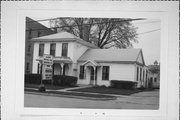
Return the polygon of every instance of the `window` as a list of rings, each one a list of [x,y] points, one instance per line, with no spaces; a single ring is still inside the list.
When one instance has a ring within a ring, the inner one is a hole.
[[[27,61],[26,65],[26,69],[28,72],[29,68],[29,64],[30,65]]]
[[[142,81],[142,68],[140,68],[140,81]]]
[[[55,50],[56,44],[54,43],[50,45],[50,55],[55,56]]]
[[[28,45],[28,51],[29,53],[31,49],[31,45]]]
[[[44,52],[44,44],[39,44],[39,56],[43,56]]]
[[[145,71],[143,69],[143,78],[142,79],[144,83],[144,77]]]
[[[40,37],[41,32],[38,31],[37,36],[38,37]]]
[[[40,74],[40,64],[38,62],[37,70],[37,74]]]
[[[154,82],[157,82],[157,78],[154,78]]]
[[[146,69],[146,81],[147,79],[147,75],[148,71]]]
[[[84,70],[84,66],[80,66],[80,72],[79,77],[80,79],[84,79],[85,77]]]
[[[68,47],[68,43],[62,43],[62,56],[67,57]]]
[[[137,67],[137,82],[139,78],[139,67]]]
[[[31,27],[29,30],[28,38],[31,39],[32,31]]]
[[[109,66],[103,66],[102,73],[102,80],[109,80]]]

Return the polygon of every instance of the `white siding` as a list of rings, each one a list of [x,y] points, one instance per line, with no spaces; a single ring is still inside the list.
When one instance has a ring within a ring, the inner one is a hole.
[[[38,58],[39,50],[39,43],[34,43],[34,47],[33,60],[33,64],[32,73],[37,73],[37,68],[38,70],[37,66],[38,68],[38,61],[35,60]]]
[[[73,51],[74,55],[73,58],[73,62],[76,63],[79,58],[80,58],[83,53],[85,53],[88,48],[87,46],[82,45],[78,43],[74,43],[74,47]]]
[[[143,64],[143,60],[141,52],[140,53],[138,56],[137,60],[139,63]]]
[[[61,56],[62,52],[62,43],[58,43],[60,42],[56,43],[56,52],[55,56]]]
[[[74,44],[76,43],[72,42],[68,42],[68,52],[67,56],[69,57],[74,61],[73,57],[74,55]]]
[[[110,67],[110,80],[116,80],[129,81],[133,81],[135,80],[134,77],[135,72],[134,69],[135,66],[131,64],[111,64]]]
[[[48,42],[49,43],[44,43],[44,54],[50,54],[50,43]]]

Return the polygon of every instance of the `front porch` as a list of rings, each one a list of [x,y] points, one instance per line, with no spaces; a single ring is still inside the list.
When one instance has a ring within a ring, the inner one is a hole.
[[[98,74],[100,74],[100,68],[101,68],[100,64],[99,64],[94,61],[89,60],[80,65],[80,70],[79,79],[84,80],[82,81],[87,82],[84,84],[88,85],[90,85],[94,86],[98,85]]]
[[[51,67],[52,67],[52,73],[53,77],[55,75],[69,75],[73,74],[70,72],[72,72],[71,67],[72,69],[72,62],[71,58],[67,57],[54,57],[53,55],[52,59],[53,63]],[[38,63],[38,71],[37,73],[41,74],[42,72],[43,61],[43,57],[40,57],[37,59]]]

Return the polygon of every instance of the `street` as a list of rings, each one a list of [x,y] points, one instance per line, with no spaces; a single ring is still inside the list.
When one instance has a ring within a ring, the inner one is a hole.
[[[137,93],[130,96],[125,96],[117,97],[117,99],[113,100],[99,101],[101,100],[92,100],[76,98],[60,97],[51,96],[47,96],[31,94],[25,94],[25,107],[32,107],[51,108],[85,108],[104,109],[158,109],[159,105],[159,90],[154,90],[156,91],[149,91]]]

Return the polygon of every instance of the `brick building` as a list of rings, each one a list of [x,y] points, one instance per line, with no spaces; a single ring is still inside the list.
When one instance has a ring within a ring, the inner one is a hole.
[[[54,31],[49,28],[48,28],[34,20],[28,17],[26,17],[26,33],[25,38],[26,36],[25,40],[26,38],[25,45],[25,74],[27,74],[32,73],[32,69],[33,55],[33,44],[31,40],[32,38],[39,37],[52,34],[56,33],[56,31]]]

